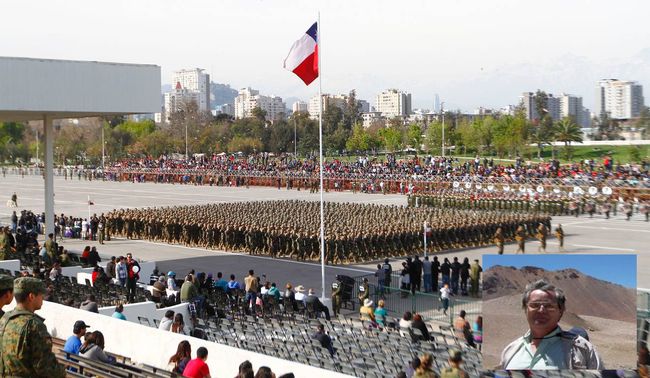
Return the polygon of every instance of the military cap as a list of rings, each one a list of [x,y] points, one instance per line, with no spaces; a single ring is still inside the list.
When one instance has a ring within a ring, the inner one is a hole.
[[[14,287],[14,278],[10,276],[6,275],[0,275],[0,290],[13,289]]]
[[[41,294],[46,294],[46,288],[42,280],[30,277],[22,277],[18,278],[14,281],[14,294],[28,293]]]

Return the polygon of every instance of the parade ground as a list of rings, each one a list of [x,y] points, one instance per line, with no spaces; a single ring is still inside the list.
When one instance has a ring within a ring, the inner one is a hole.
[[[55,202],[55,213],[84,218],[95,213],[100,214],[114,209],[159,206],[169,206],[244,201],[290,200],[319,200],[319,194],[306,191],[253,187],[227,187],[96,181],[72,180],[57,176],[54,180]],[[308,288],[313,287],[319,292],[321,285],[321,268],[319,263],[291,261],[267,257],[156,243],[140,240],[127,240],[118,238],[100,245],[96,242],[83,241],[76,239],[64,239],[61,245],[73,252],[80,252],[85,245],[95,245],[102,256],[118,256],[131,252],[136,258],[147,261],[157,261],[161,272],[173,270],[181,277],[192,269],[209,273],[223,272],[226,277],[232,273],[241,281],[249,269],[255,269],[256,275],[263,276],[282,287],[288,282]],[[638,254],[637,287],[650,289],[650,226],[639,213],[629,221],[620,213],[609,220],[598,214],[592,220],[588,216],[572,217],[553,217],[552,227],[561,222],[566,234],[564,253],[617,254]],[[18,198],[18,210],[26,209],[42,213],[44,204],[42,177],[8,175],[0,179],[0,192],[2,196],[0,212],[0,224],[8,224],[12,209],[4,205],[15,191]],[[324,195],[326,201],[351,202],[406,206],[407,196],[340,192],[329,192]],[[377,263],[360,265],[326,266],[326,287],[338,273],[354,277],[374,272]],[[496,247],[484,247],[436,253],[441,257],[479,259],[485,253],[496,253]],[[526,253],[537,253],[538,241],[530,239],[526,245]],[[547,253],[558,253],[557,241],[552,238],[548,243]],[[505,254],[513,254],[516,248],[512,243],[505,247]],[[400,257],[393,260],[393,269],[398,269]],[[88,205],[89,198],[93,205]]]

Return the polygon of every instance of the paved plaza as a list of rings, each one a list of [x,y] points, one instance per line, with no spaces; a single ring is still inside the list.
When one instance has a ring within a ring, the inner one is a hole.
[[[97,214],[119,208],[155,206],[172,206],[192,204],[260,200],[319,200],[319,195],[303,191],[256,187],[242,188],[140,183],[65,180],[61,177],[55,177],[55,213],[87,218],[89,211]],[[225,274],[235,273],[240,280],[250,268],[279,285],[289,282],[320,290],[320,265],[316,263],[290,261],[237,253],[224,252],[134,240],[117,239],[100,246],[95,242],[65,239],[62,245],[73,251],[80,251],[84,245],[96,245],[103,256],[122,255],[129,251],[142,260],[156,260],[161,271],[175,270],[181,276],[191,269],[215,273],[221,271]],[[590,219],[584,215],[578,218],[565,216],[553,218],[553,227],[561,222],[566,234],[565,245],[566,253],[620,254],[638,253],[638,287],[650,288],[650,225],[637,213],[630,222],[620,214],[606,221],[601,215]],[[7,225],[11,211],[4,205],[14,191],[18,194],[19,209],[29,209],[40,212],[43,208],[43,178],[36,176],[21,176],[8,175],[0,179],[0,201],[3,205],[0,209],[0,223]],[[370,203],[388,205],[406,205],[406,197],[398,195],[367,194],[344,192],[330,192],[325,194],[325,201]],[[327,287],[337,273],[354,276],[373,272],[377,264],[326,266]],[[443,256],[476,259],[487,253],[496,253],[496,247],[487,247],[451,251],[439,254]],[[527,243],[527,253],[537,253],[537,242],[532,240]],[[557,242],[552,238],[548,244],[548,253],[557,252]],[[516,247],[512,244],[508,244],[504,253],[514,253]],[[87,203],[89,196],[94,205],[89,207]],[[399,268],[396,261],[394,269]]]

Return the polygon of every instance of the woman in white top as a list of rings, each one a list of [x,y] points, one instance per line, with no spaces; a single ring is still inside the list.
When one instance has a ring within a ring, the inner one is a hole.
[[[447,310],[449,306],[449,298],[451,294],[451,292],[447,283],[445,283],[443,287],[440,290],[440,298],[442,302],[443,310],[443,314],[447,315]]]

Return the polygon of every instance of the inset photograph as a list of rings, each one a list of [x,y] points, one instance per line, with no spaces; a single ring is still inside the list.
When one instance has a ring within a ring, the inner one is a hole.
[[[570,255],[550,254],[546,255],[484,255],[483,302],[483,367],[489,369],[526,370],[565,369],[636,369],[636,255]]]

